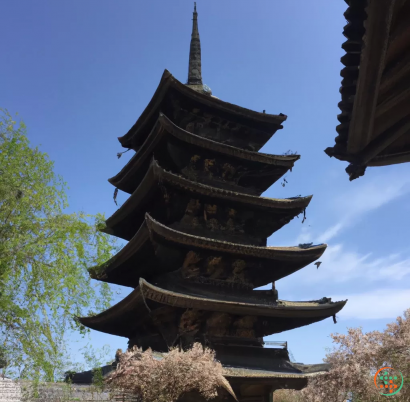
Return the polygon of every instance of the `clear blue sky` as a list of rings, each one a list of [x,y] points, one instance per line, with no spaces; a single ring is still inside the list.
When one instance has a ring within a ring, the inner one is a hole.
[[[269,239],[269,245],[293,245],[303,242],[327,242],[329,246],[319,270],[313,265],[277,283],[280,299],[312,300],[325,296],[349,300],[336,325],[330,320],[268,338],[272,340],[286,340],[297,361],[308,363],[320,362],[330,345],[330,332],[345,332],[347,327],[361,325],[366,330],[381,329],[410,306],[410,253],[408,240],[410,236],[410,164],[369,169],[364,177],[350,183],[344,170],[346,164],[330,158],[322,151],[335,142],[340,80],[345,2],[324,0],[235,0],[197,1],[202,49],[202,71],[204,81],[220,99],[255,110],[288,115],[288,120],[262,150],[268,153],[281,153],[291,150],[302,154],[292,173],[286,176],[288,183],[283,189],[279,182],[266,192],[265,196],[278,197],[314,194],[305,224],[296,219]],[[165,67],[182,82],[186,81],[193,2],[186,0],[161,1],[97,0],[57,2],[53,0],[23,1],[3,1],[0,29],[2,41],[2,61],[0,65],[0,106],[19,113],[27,125],[31,144],[40,146],[55,162],[55,169],[69,184],[70,210],[110,215],[117,209],[112,199],[114,188],[106,181],[121,169],[131,153],[118,160],[115,154],[122,150],[116,138],[127,132],[151,99]],[[111,344],[112,350],[126,347],[126,339],[93,332],[91,338],[95,345]],[[117,301],[129,292],[125,287]]]

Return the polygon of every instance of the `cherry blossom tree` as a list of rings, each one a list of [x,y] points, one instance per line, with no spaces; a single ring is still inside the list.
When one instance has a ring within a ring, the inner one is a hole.
[[[395,397],[394,401],[410,401],[410,309],[408,309],[402,317],[398,317],[395,322],[388,324],[384,332],[374,331],[364,334],[361,328],[349,328],[347,335],[337,334],[331,334],[335,347],[327,356],[325,361],[331,365],[330,371],[325,374],[312,378],[306,388],[301,391],[288,391],[282,390],[274,393],[274,402],[297,402],[301,401],[312,402],[341,402],[352,398],[354,402],[368,402],[385,401],[386,397],[380,394],[380,389],[376,388],[374,381],[374,375],[380,368],[388,366],[398,370],[402,373],[405,383],[401,390]]]
[[[131,393],[142,402],[175,402],[182,396],[191,392],[197,392],[206,399],[215,398],[221,390],[227,391],[236,399],[235,395],[229,383],[224,377],[221,363],[215,360],[215,352],[208,348],[203,348],[201,344],[195,343],[192,348],[186,351],[181,351],[177,348],[173,349],[159,357],[150,349],[143,351],[135,346],[124,353],[118,352],[119,363],[116,370],[107,377],[106,382],[111,389]]]

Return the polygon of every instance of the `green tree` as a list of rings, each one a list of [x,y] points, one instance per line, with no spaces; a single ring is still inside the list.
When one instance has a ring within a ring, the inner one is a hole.
[[[72,367],[66,345],[68,337],[72,331],[80,331],[83,335],[88,331],[74,320],[75,316],[92,314],[108,307],[112,297],[111,289],[104,283],[91,283],[86,267],[98,265],[110,258],[116,246],[98,230],[103,221],[103,216],[90,216],[83,213],[65,213],[67,202],[65,193],[66,185],[53,171],[53,163],[46,154],[30,146],[23,123],[17,124],[6,110],[0,109],[0,350],[3,363],[7,362],[5,372],[17,377],[55,381],[68,368]]]

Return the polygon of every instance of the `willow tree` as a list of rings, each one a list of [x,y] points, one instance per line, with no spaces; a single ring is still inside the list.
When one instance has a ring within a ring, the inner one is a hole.
[[[67,213],[66,184],[53,172],[53,161],[36,147],[31,147],[27,138],[25,124],[15,122],[7,111],[1,109],[0,122],[0,349],[4,371],[21,378],[40,378],[50,382],[56,380],[66,368],[68,361],[67,339],[71,331],[79,331],[84,334],[86,329],[77,324],[73,317],[93,314],[108,307],[112,294],[106,283],[93,284],[89,279],[87,268],[105,262],[113,253],[115,245],[103,234],[97,230],[103,220],[103,216],[90,216],[83,213]]]

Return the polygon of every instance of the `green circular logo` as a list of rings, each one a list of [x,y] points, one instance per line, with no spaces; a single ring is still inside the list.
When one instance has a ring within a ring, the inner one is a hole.
[[[380,392],[381,395],[390,396],[397,394],[403,386],[404,380],[402,373],[398,370],[391,367],[383,367],[377,371],[374,377],[374,381],[375,385]]]

